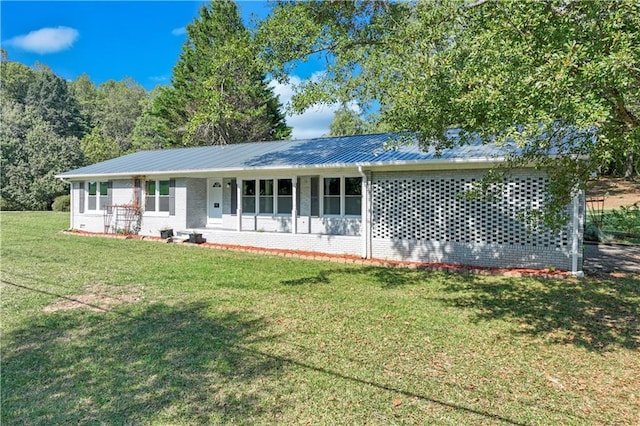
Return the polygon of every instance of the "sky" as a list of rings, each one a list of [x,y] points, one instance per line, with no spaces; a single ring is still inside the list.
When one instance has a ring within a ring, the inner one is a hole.
[[[117,81],[129,76],[150,91],[156,86],[170,84],[172,69],[176,63],[186,38],[185,26],[197,17],[200,6],[209,2],[197,1],[11,1],[1,0],[0,5],[0,43],[7,52],[8,60],[20,62],[29,66],[39,63],[47,65],[59,76],[72,81],[85,72],[96,85],[112,79]],[[313,108],[301,115],[287,115],[287,124],[293,128],[292,139],[302,139],[321,136],[328,133],[329,124],[338,105]],[[312,77],[323,70],[322,62],[311,60],[296,67],[288,85],[271,82],[283,105],[288,103],[293,92],[291,85]],[[270,4],[264,1],[239,1],[238,5],[245,25],[251,26],[269,14]]]

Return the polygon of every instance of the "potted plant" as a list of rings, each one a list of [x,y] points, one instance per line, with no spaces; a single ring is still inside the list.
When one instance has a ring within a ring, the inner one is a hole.
[[[206,242],[205,241],[202,236],[202,233],[198,233],[194,231],[196,230],[192,230],[189,234],[189,241],[190,243],[199,244]]]
[[[167,226],[160,229],[161,238],[166,239],[173,237],[174,233],[172,228]]]

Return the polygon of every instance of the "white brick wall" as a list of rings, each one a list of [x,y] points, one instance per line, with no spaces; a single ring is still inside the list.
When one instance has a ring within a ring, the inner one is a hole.
[[[356,255],[360,254],[362,245],[362,241],[360,237],[327,235],[294,234],[274,232],[261,232],[245,231],[241,232],[224,230],[217,231],[211,230],[202,235],[208,242],[213,243],[290,250],[312,251],[322,253]]]

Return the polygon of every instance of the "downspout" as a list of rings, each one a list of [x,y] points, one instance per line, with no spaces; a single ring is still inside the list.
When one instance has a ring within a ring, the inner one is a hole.
[[[571,254],[572,262],[571,275],[581,278],[584,277],[584,272],[578,268],[578,263],[580,244],[579,245],[581,220],[580,219],[580,207],[581,191],[577,190],[573,198],[572,213],[572,243]]]
[[[362,178],[361,189],[362,196],[361,211],[361,218],[362,216],[361,225],[362,249],[361,258],[368,258],[369,246],[370,225],[369,221],[368,208],[369,202],[368,185],[368,181],[367,176],[364,172],[362,166],[358,166],[358,172]]]

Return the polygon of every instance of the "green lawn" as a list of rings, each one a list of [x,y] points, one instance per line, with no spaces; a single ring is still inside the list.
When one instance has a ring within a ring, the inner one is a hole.
[[[2,213],[1,305],[2,351],[2,424],[335,424],[637,424],[640,420],[640,281],[636,279],[561,281],[453,275],[299,260],[145,241],[96,238],[59,234],[68,224],[67,215],[52,213]]]

